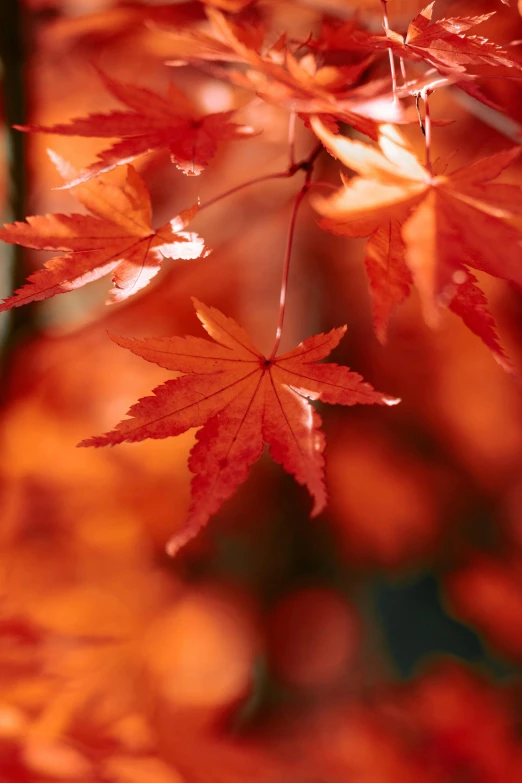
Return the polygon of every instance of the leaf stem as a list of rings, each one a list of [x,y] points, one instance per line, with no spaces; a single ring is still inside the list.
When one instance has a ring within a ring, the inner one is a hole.
[[[419,124],[421,131],[424,136],[426,135],[425,130],[424,122],[421,114],[420,105],[420,99],[421,95],[419,91],[414,93],[415,100],[415,104],[418,117]]]
[[[397,91],[397,76],[395,62],[393,52],[390,46],[388,47],[390,66],[390,70],[392,83],[393,99],[396,104],[398,102]],[[387,10],[387,4],[388,0],[381,0],[381,3],[383,11],[383,24],[385,31],[389,30],[389,24]]]
[[[408,80],[407,79],[407,75],[406,70],[405,61],[403,57],[400,57],[399,60],[400,68],[403,81],[403,85],[406,85]]]
[[[333,191],[339,191],[339,186],[335,184],[325,181],[319,180],[309,183],[309,190],[314,187],[323,187],[329,189]]]
[[[298,171],[305,170],[310,165],[311,155],[299,161],[289,164],[288,168],[284,171],[271,174],[267,174],[244,182],[224,192],[205,202],[199,206],[199,212],[240,191],[247,187],[267,181],[278,179],[284,179],[293,177]],[[315,155],[314,160],[322,149],[322,145],[319,145],[319,149]]]
[[[238,192],[247,187],[267,181],[277,179],[289,178],[295,174],[299,168],[296,163],[294,166],[283,172],[279,172],[260,176],[242,183],[220,194],[199,206],[199,212]]]
[[[311,178],[313,174],[314,163],[323,148],[320,142],[314,149],[306,160],[301,164],[300,168],[306,172],[305,182],[295,198],[289,225],[283,267],[280,295],[279,313],[274,346],[269,361],[274,359],[278,351],[281,339],[286,307],[286,302],[290,265],[297,215],[301,204],[306,194],[311,186]]]
[[[289,146],[289,168],[293,167],[295,164],[295,142],[296,124],[297,116],[296,112],[291,111],[289,118],[288,138]]]
[[[426,168],[430,175],[433,173],[431,156],[432,134],[432,127],[429,103],[429,96],[432,90],[426,89],[422,93],[425,109],[424,124],[425,146],[426,153],[425,162]]]

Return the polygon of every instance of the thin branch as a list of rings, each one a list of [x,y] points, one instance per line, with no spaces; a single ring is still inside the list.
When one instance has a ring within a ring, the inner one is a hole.
[[[278,179],[285,179],[293,177],[299,171],[306,170],[310,163],[310,156],[296,163],[291,163],[285,171],[260,176],[244,182],[224,192],[205,202],[199,206],[199,212],[212,206],[224,199],[250,186],[267,181]],[[320,150],[315,154],[314,161],[322,148],[322,145],[318,145]]]
[[[415,105],[419,122],[419,125],[422,133],[425,137],[426,133],[425,128],[423,120],[420,109],[420,99],[421,95],[419,91],[414,93],[415,101]]]
[[[391,47],[388,47],[390,66],[391,77],[392,83],[393,99],[396,104],[398,100],[397,93],[397,78],[395,62],[393,53]],[[387,10],[387,4],[388,0],[381,0],[381,3],[383,11],[383,24],[385,31],[389,30],[389,24]]]
[[[431,175],[433,173],[432,168],[431,152],[432,140],[432,127],[429,103],[429,96],[432,90],[423,90],[422,95],[425,107],[424,128],[425,141],[426,157],[425,162],[426,168]]]
[[[329,189],[335,191],[339,190],[339,185],[331,183],[326,181],[317,180],[310,183],[308,189],[316,187],[321,187]]]
[[[261,176],[242,183],[220,194],[199,206],[199,212],[214,205],[220,201],[252,185],[258,184],[269,180],[289,178],[293,176],[299,169],[296,163],[294,166],[285,171]]]
[[[319,142],[308,157],[296,163],[292,161],[293,155],[291,151],[289,167],[286,171],[261,176],[247,181],[238,185],[202,204],[199,208],[199,212],[209,207],[249,186],[272,180],[291,178],[299,171],[306,171],[305,183],[295,198],[289,226],[284,261],[280,297],[280,304],[278,321],[274,346],[270,360],[274,358],[278,350],[281,338],[286,306],[286,299],[291,255],[297,215],[300,205],[309,189],[314,186],[318,186],[336,189],[331,183],[319,181],[311,183],[312,174],[315,161],[323,149],[323,145]],[[292,119],[289,126],[292,127]]]
[[[480,102],[456,86],[451,88],[452,97],[479,120],[518,144],[522,133],[522,125],[518,122],[504,114],[499,110]]]
[[[403,85],[406,85],[408,81],[407,76],[406,70],[405,61],[403,57],[399,57],[399,61],[401,73],[403,81]]]
[[[323,148],[320,142],[312,152],[308,158],[300,167],[306,172],[305,182],[295,199],[291,215],[288,232],[283,266],[282,279],[280,293],[280,303],[278,320],[274,345],[269,361],[274,359],[278,351],[281,339],[286,307],[286,301],[291,257],[297,216],[300,206],[311,185],[311,179],[313,172],[314,163]]]
[[[289,119],[288,139],[289,145],[289,167],[292,168],[295,164],[295,146],[296,138],[295,140],[296,129],[297,113],[292,111],[290,114]]]

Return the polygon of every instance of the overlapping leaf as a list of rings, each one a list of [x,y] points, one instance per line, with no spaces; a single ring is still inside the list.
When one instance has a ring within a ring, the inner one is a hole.
[[[410,23],[405,38],[391,30],[386,31],[387,44],[405,59],[426,61],[442,72],[455,71],[463,72],[488,67],[507,69],[518,71],[518,78],[522,76],[522,61],[505,49],[483,37],[465,34],[471,29],[489,19],[494,12],[474,16],[445,18],[431,23],[435,2],[431,2]]]
[[[260,456],[266,441],[274,459],[301,484],[307,487],[314,500],[313,515],[318,514],[326,504],[323,452],[326,440],[320,429],[321,420],[306,398],[337,404],[392,404],[399,402],[376,391],[348,368],[334,364],[315,364],[330,354],[345,333],[346,326],[307,339],[296,348],[276,358],[266,359],[252,343],[248,335],[237,323],[214,308],[208,307],[194,300],[198,317],[214,342],[194,337],[153,338],[141,340],[113,337],[115,342],[148,360],[168,369],[184,372],[184,376],[167,382],[153,391],[155,396],[143,398],[129,410],[130,418],[123,421],[112,432],[83,441],[82,446],[102,446],[178,435],[193,427],[202,427],[189,461],[190,470],[196,474],[192,483],[192,501],[185,528],[171,540],[169,548],[172,553],[194,536],[209,518],[246,478],[250,467]]]
[[[413,19],[404,37],[390,28],[383,34],[374,34],[362,29],[355,21],[333,24],[325,23],[320,38],[311,42],[311,47],[338,62],[342,62],[357,53],[387,54],[389,49],[404,60],[427,63],[432,68],[424,75],[409,73],[407,82],[398,86],[398,94],[408,97],[415,91],[419,91],[428,83],[433,81],[433,68],[442,75],[442,81],[436,79],[438,88],[447,84],[455,84],[476,99],[497,110],[502,110],[481,87],[476,78],[487,76],[522,78],[522,61],[514,51],[500,46],[483,37],[467,34],[470,30],[486,21],[497,12],[493,11],[486,14],[445,18],[432,22],[435,3],[431,2]]]
[[[244,139],[254,134],[254,128],[230,122],[233,111],[210,114],[200,116],[184,93],[173,84],[169,85],[166,98],[145,88],[119,82],[101,74],[105,86],[112,95],[128,107],[129,111],[117,111],[91,114],[84,118],[77,118],[68,123],[49,126],[17,126],[20,130],[86,137],[121,137],[120,141],[100,153],[97,160],[70,184],[77,184],[97,174],[109,171],[117,165],[132,160],[140,155],[167,149],[178,169],[189,175],[199,175],[215,155],[219,141]]]
[[[257,30],[252,34],[232,22],[217,10],[211,8],[206,11],[216,35],[212,36],[195,31],[172,34],[182,61],[197,65],[201,60],[220,61],[243,64],[243,69],[211,67],[212,73],[239,86],[255,91],[264,101],[277,104],[306,117],[311,114],[323,115],[346,123],[372,138],[377,138],[377,123],[386,121],[395,122],[417,121],[412,112],[391,100],[389,80],[379,80],[366,85],[355,86],[373,58],[373,54],[367,52],[356,61],[338,66],[322,64],[323,56],[307,50],[307,43],[290,45],[286,37],[282,36],[262,53],[262,31]],[[177,65],[181,61],[175,60],[173,64]]]
[[[65,255],[53,258],[28,278],[28,282],[0,305],[0,312],[72,290],[110,274],[114,287],[111,292],[109,302],[121,301],[143,288],[158,272],[163,258],[180,259],[192,259],[200,257],[205,250],[203,241],[197,234],[183,231],[198,209],[195,205],[156,230],[151,227],[152,211],[148,188],[131,165],[126,168],[124,185],[118,184],[120,172],[113,172],[81,184],[74,189],[75,196],[92,214],[59,214],[27,217],[27,222],[17,222],[0,227],[0,239],[6,242],[40,250],[66,251]]]
[[[397,130],[390,126],[382,126],[379,149],[355,140],[333,135],[316,119],[312,121],[314,130],[331,153],[360,176],[344,180],[344,187],[330,198],[314,196],[314,204],[322,216],[321,226],[336,233],[352,237],[370,236],[366,262],[374,304],[375,328],[380,339],[384,339],[386,323],[393,308],[406,298],[412,280],[420,294],[427,323],[437,323],[441,306],[449,306],[486,344],[505,368],[510,367],[496,335],[494,321],[487,309],[487,302],[468,266],[522,285],[522,235],[509,221],[522,212],[522,189],[518,186],[493,182],[521,152],[519,147],[482,159],[448,174],[432,175],[407,147]]]

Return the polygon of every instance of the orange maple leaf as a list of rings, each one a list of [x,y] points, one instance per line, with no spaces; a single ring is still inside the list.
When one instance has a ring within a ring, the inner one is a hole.
[[[322,65],[323,55],[312,52],[305,52],[308,42],[290,44],[284,34],[271,47],[263,47],[263,30],[251,31],[235,23],[212,6],[206,10],[216,37],[193,31],[171,34],[181,57],[166,64],[178,65],[182,62],[198,66],[200,61],[217,60],[243,64],[241,69],[206,65],[204,69],[219,78],[253,91],[264,100],[298,113],[306,119],[311,114],[325,115],[350,124],[362,133],[377,139],[377,122],[416,122],[412,111],[391,100],[389,92],[389,80],[378,80],[370,85],[354,86],[373,58],[373,54],[367,54],[356,62],[340,66]]]
[[[154,396],[142,398],[129,411],[130,418],[120,422],[112,432],[83,441],[80,446],[102,446],[178,435],[191,428],[203,426],[198,435],[198,442],[191,452],[189,467],[195,476],[192,482],[192,501],[185,527],[169,541],[168,549],[171,555],[196,534],[209,518],[246,478],[250,467],[260,456],[266,441],[274,459],[302,485],[307,487],[314,500],[313,515],[320,513],[326,505],[323,452],[325,445],[319,414],[311,408],[306,398],[337,404],[396,404],[399,400],[380,394],[346,367],[334,364],[318,365],[317,361],[329,355],[345,333],[346,327],[337,328],[328,333],[310,337],[292,350],[276,358],[266,359],[252,343],[247,333],[233,320],[214,308],[205,306],[194,299],[197,315],[214,342],[194,337],[149,338],[140,340],[112,337],[117,344],[150,361],[168,369],[187,373],[182,377],[168,381],[154,390]]]
[[[141,155],[167,149],[177,168],[187,175],[199,175],[216,153],[218,142],[225,140],[241,140],[256,133],[252,127],[229,122],[235,111],[217,113],[200,116],[184,93],[173,84],[169,84],[166,98],[145,88],[119,82],[99,73],[107,90],[131,110],[91,114],[84,118],[72,119],[69,123],[46,126],[30,125],[16,126],[19,130],[85,137],[121,137],[120,141],[98,154],[99,160],[93,163],[70,184],[77,184],[97,174],[108,171]]]
[[[163,258],[180,259],[192,259],[200,257],[205,251],[204,242],[197,234],[183,231],[198,209],[197,205],[184,211],[156,231],[151,225],[152,211],[149,190],[131,165],[125,167],[125,180],[123,185],[115,184],[121,179],[120,172],[113,172],[75,187],[75,196],[93,215],[59,214],[27,217],[27,222],[17,222],[0,227],[0,239],[6,242],[36,249],[69,251],[65,255],[53,258],[41,269],[29,276],[28,282],[0,305],[0,312],[75,289],[111,273],[114,287],[110,293],[109,303],[123,300],[146,286],[158,272]],[[58,167],[69,173],[74,170],[55,156]]]
[[[449,173],[436,175],[429,172],[409,149],[397,130],[390,126],[381,126],[380,149],[345,137],[333,135],[316,119],[312,119],[313,129],[330,152],[348,167],[360,175],[350,179],[343,177],[344,187],[330,198],[313,196],[313,203],[323,217],[321,225],[332,232],[352,237],[370,236],[366,263],[374,305],[374,317],[377,334],[383,340],[388,319],[392,309],[407,296],[410,283],[414,282],[420,294],[426,321],[433,326],[438,323],[441,307],[448,306],[482,339],[505,369],[513,370],[498,341],[494,320],[488,310],[485,297],[466,267],[471,267],[522,285],[522,234],[507,221],[522,213],[522,187],[508,184],[491,183],[520,153],[520,147],[501,152]]]

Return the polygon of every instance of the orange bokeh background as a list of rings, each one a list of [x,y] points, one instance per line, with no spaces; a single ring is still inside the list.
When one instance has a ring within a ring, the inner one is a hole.
[[[396,409],[321,408],[327,440],[328,511],[311,521],[306,493],[264,455],[236,494],[174,561],[164,553],[165,540],[184,524],[192,478],[186,465],[195,434],[102,450],[75,449],[79,440],[111,428],[137,399],[168,378],[167,372],[123,350],[108,339],[107,332],[135,337],[201,333],[190,299],[192,295],[238,319],[262,351],[271,348],[277,318],[281,269],[290,210],[300,183],[288,178],[244,190],[195,218],[194,227],[215,251],[205,259],[170,262],[150,286],[129,302],[105,308],[106,282],[47,301],[2,322],[3,373],[0,418],[0,780],[4,783],[243,783],[515,783],[522,778],[520,665],[522,661],[522,397],[516,383],[497,366],[484,346],[449,313],[436,333],[423,324],[415,296],[395,314],[386,347],[375,340],[363,263],[363,243],[323,233],[307,203],[299,214],[282,351],[312,334],[347,322],[348,334],[332,359],[350,366],[378,388],[403,398]],[[103,89],[93,64],[116,78],[163,92],[170,79],[183,88],[203,112],[237,109],[240,120],[264,131],[252,139],[222,145],[205,174],[188,179],[163,154],[139,158],[135,164],[152,193],[155,227],[200,199],[205,201],[243,181],[287,166],[288,113],[191,67],[168,69],[169,39],[156,27],[183,18],[202,25],[203,3],[121,3],[111,0],[26,0],[23,4],[28,121],[47,125],[119,106]],[[453,166],[513,145],[512,124],[522,121],[520,81],[491,83],[486,88],[505,108],[493,121],[453,88],[434,95],[433,112],[455,122],[434,130],[434,156],[454,152]],[[46,155],[48,147],[79,168],[90,163],[106,141],[36,134],[26,138],[26,215],[80,210]],[[324,12],[354,14],[376,30],[382,25],[380,1],[287,0],[270,6],[273,29],[318,30]],[[483,279],[502,339],[517,366],[522,368],[522,296],[506,283]],[[461,14],[500,10],[483,31],[500,42],[522,38],[522,25],[514,4],[441,0],[441,11]],[[414,0],[389,0],[389,21],[400,29],[425,4]],[[11,220],[8,135],[4,128],[0,190],[5,220]],[[214,0],[212,6],[257,17],[267,4]],[[1,245],[4,297],[16,279],[10,247]],[[338,163],[324,155],[318,177],[338,184]],[[19,255],[23,277],[42,263],[43,252]],[[296,141],[299,157],[310,151],[310,132],[299,123]],[[424,149],[418,126],[406,130],[414,146]],[[522,163],[512,166],[510,180],[522,184]]]

